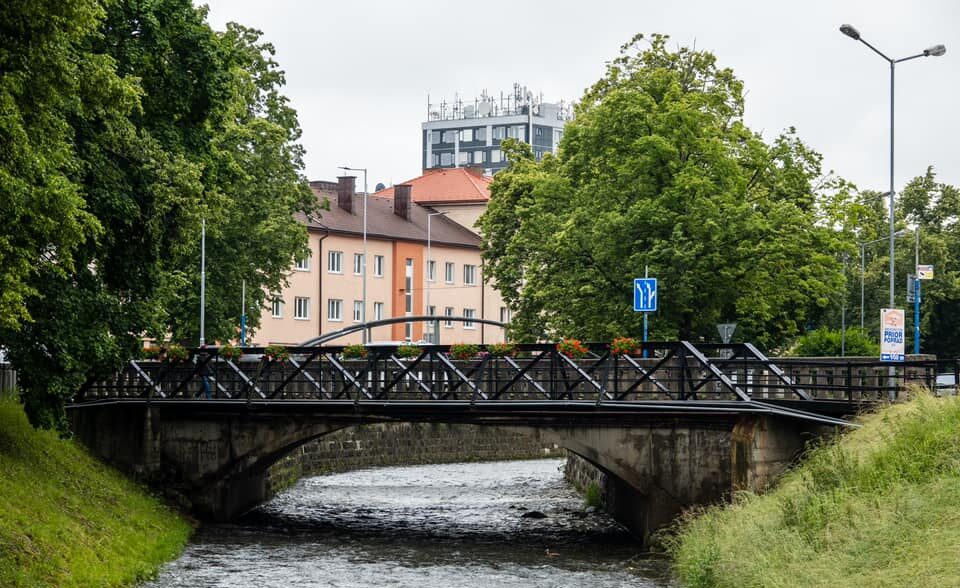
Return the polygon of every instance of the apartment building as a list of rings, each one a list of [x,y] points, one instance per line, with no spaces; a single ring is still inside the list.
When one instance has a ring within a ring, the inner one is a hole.
[[[310,256],[292,268],[288,287],[262,311],[261,326],[250,340],[257,345],[276,343],[293,344],[356,324],[384,318],[427,315],[499,320],[509,320],[509,314],[497,290],[484,284],[479,235],[451,218],[456,215],[418,202],[418,189],[436,200],[433,183],[408,183],[389,188],[389,195],[379,193],[367,196],[364,215],[364,195],[355,193],[355,176],[343,176],[336,183],[323,181],[310,182],[317,198],[330,198],[331,208],[316,219],[303,219],[308,229]],[[504,340],[504,329],[467,320],[463,321],[439,320],[435,334],[431,325],[418,322],[400,323],[371,329],[371,341],[418,341],[490,343]],[[337,344],[358,343],[363,339],[359,331],[336,340]],[[364,309],[364,272],[366,272],[366,304]],[[456,200],[447,207],[466,206]]]

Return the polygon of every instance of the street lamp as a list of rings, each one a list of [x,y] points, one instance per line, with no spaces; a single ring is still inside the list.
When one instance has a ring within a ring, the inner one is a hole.
[[[339,166],[339,169],[347,171],[362,171],[364,178],[363,207],[362,236],[363,245],[361,269],[362,271],[362,298],[361,321],[365,326],[366,320],[367,298],[367,237],[367,198],[368,194],[367,185],[367,168],[354,168],[346,166]],[[368,329],[364,328],[362,331],[362,343],[367,344],[369,335]]]
[[[859,242],[860,249],[861,271],[861,288],[860,321],[860,327],[862,331],[864,328],[864,287],[865,265],[865,246],[887,240],[887,236],[882,238],[864,242]],[[906,229],[902,229],[895,232],[893,236],[899,237],[908,233]]]
[[[427,276],[425,308],[426,312],[432,316],[433,313],[430,312],[430,293],[431,277],[435,278],[436,271],[431,265],[433,261],[431,247],[431,225],[432,217],[447,214],[447,210],[442,212],[427,213]],[[438,342],[433,339],[438,330],[438,325],[436,320],[432,320],[428,323],[430,326],[430,343],[435,344]],[[431,270],[433,270],[433,276],[429,275]]]
[[[894,189],[894,84],[895,64],[920,57],[935,56],[941,56],[945,54],[946,50],[944,45],[935,45],[918,54],[898,59],[893,59],[887,56],[862,38],[858,30],[849,24],[843,24],[840,28],[841,32],[847,36],[864,44],[888,62],[890,66],[890,156],[889,215],[889,248],[890,264],[889,293],[889,308],[895,307],[894,293],[895,284],[894,267],[894,200],[895,196]]]

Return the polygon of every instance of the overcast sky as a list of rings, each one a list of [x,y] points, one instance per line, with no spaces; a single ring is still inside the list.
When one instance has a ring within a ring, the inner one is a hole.
[[[682,1],[488,1],[467,3],[400,1],[309,2],[305,0],[211,0],[209,20],[220,31],[229,20],[260,29],[277,50],[276,58],[287,77],[285,92],[298,112],[306,151],[306,175],[311,179],[334,179],[340,165],[369,168],[370,189],[378,182],[398,183],[421,174],[420,124],[425,120],[428,93],[433,101],[509,91],[515,81],[543,95],[545,101],[578,100],[585,89],[602,75],[606,61],[616,56],[620,45],[637,32],[670,34],[672,42],[710,50],[746,84],[746,123],[769,139],[788,126],[795,126],[801,138],[824,156],[824,165],[863,188],[887,189],[889,173],[889,65],[865,46],[839,33],[841,23],[854,24],[865,39],[893,58],[909,56],[937,43],[946,44],[947,55],[909,61],[898,66],[896,77],[896,186],[899,191],[905,182],[934,164],[940,180],[960,186],[960,116],[956,113],[960,86],[960,2],[951,0],[875,1]]]

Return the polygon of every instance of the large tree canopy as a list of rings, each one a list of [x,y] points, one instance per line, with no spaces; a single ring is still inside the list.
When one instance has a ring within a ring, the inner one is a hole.
[[[195,9],[189,0],[119,0],[103,3],[80,0],[64,3],[7,3],[0,11],[0,28],[36,55],[18,67],[0,68],[0,96],[20,109],[0,124],[9,151],[31,150],[13,157],[0,150],[0,169],[13,178],[11,199],[0,199],[0,206],[13,208],[21,225],[0,226],[0,285],[13,279],[20,286],[12,295],[3,295],[0,304],[13,308],[12,319],[0,320],[0,345],[7,347],[20,373],[26,410],[35,425],[63,426],[62,404],[88,379],[110,373],[138,351],[143,335],[197,341],[201,219],[206,219],[208,231],[207,341],[232,339],[240,313],[240,281],[246,280],[254,325],[265,296],[280,289],[294,256],[303,254],[307,232],[294,216],[317,208],[303,176],[297,117],[279,91],[284,79],[271,58],[272,46],[258,43],[258,32],[234,25],[220,34],[207,25],[205,9]],[[40,87],[23,90],[25,70],[45,67],[51,71],[29,82]],[[0,63],[20,63],[8,54],[5,38]]]
[[[820,156],[803,144],[792,128],[769,143],[743,125],[743,85],[729,69],[721,69],[711,53],[688,49],[668,50],[667,37],[658,35],[641,51],[642,35],[622,47],[622,55],[608,65],[606,75],[587,90],[563,136],[558,156],[535,162],[527,146],[504,145],[513,165],[495,177],[489,209],[481,220],[488,273],[515,312],[514,335],[533,339],[543,334],[601,338],[641,332],[642,316],[632,311],[632,279],[648,272],[659,279],[660,309],[650,322],[653,338],[715,339],[717,322],[737,321],[739,337],[770,347],[783,344],[817,319],[845,289],[837,252],[850,247],[842,232],[834,230],[836,212],[829,207],[842,183],[822,177]]]

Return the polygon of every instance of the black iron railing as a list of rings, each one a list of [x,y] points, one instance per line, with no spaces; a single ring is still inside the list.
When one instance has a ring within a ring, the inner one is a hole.
[[[612,355],[606,343],[587,344],[588,356],[574,359],[559,352],[554,344],[523,344],[508,356],[493,356],[484,345],[476,356],[460,359],[450,356],[450,345],[421,345],[419,356],[399,358],[396,346],[373,346],[364,358],[344,358],[344,346],[288,347],[289,358],[284,361],[268,359],[263,348],[246,348],[242,357],[226,359],[217,347],[193,349],[185,361],[132,360],[126,369],[108,378],[87,383],[75,400],[81,403],[105,398],[275,400],[352,400],[356,402],[394,400],[468,400],[472,402],[518,400],[591,400],[601,403],[609,401],[762,400],[877,402],[903,391],[910,383],[936,388],[937,375],[949,370],[956,378],[958,362],[918,361],[893,364],[874,361],[769,359],[750,344],[720,345],[696,345],[684,341],[645,343],[637,355]]]

